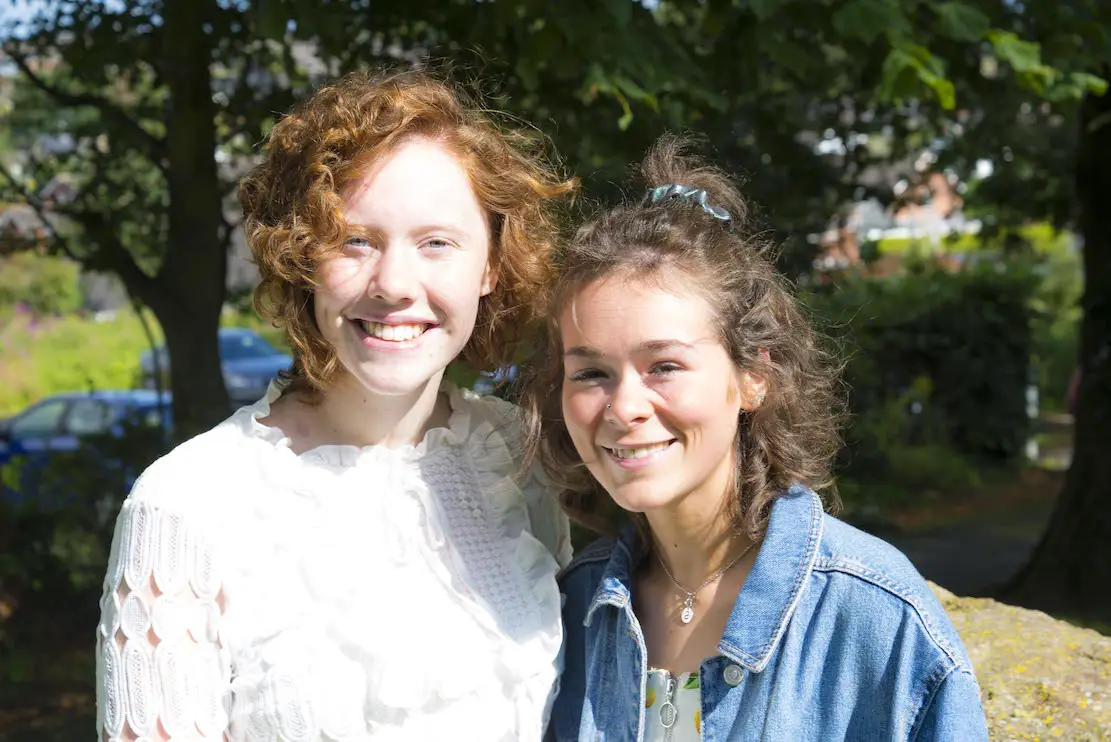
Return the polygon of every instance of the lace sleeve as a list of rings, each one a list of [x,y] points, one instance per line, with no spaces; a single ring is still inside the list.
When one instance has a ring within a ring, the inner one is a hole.
[[[537,466],[527,475],[522,488],[526,499],[530,522],[534,536],[544,544],[556,559],[561,569],[571,561],[573,555],[569,520],[559,505],[554,487],[541,472]]]
[[[97,633],[97,672],[98,739],[107,740],[162,740],[184,738],[223,739],[228,724],[226,703],[230,696],[230,662],[218,636],[223,604],[218,564],[208,543],[185,516],[145,501],[127,500],[117,521],[101,603],[101,616]]]

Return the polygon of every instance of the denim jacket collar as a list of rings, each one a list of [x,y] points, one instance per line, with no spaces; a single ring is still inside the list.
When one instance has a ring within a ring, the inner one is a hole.
[[[735,603],[718,648],[722,654],[752,672],[760,672],[765,668],[791,617],[817,558],[823,523],[823,508],[820,498],[805,487],[794,486],[773,502],[768,527],[756,560]],[[596,610],[605,605],[631,610],[631,588],[642,547],[635,527],[628,526],[614,547],[584,621],[589,626]]]

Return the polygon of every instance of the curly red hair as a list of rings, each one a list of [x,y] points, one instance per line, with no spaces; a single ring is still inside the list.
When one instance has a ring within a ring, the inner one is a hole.
[[[335,253],[347,239],[344,196],[372,164],[415,136],[439,142],[455,155],[469,176],[476,197],[487,213],[491,232],[490,260],[499,277],[495,289],[481,300],[474,331],[462,355],[476,370],[491,370],[510,364],[523,327],[538,314],[550,275],[550,256],[559,237],[558,197],[572,193],[576,183],[562,176],[546,153],[545,141],[534,133],[498,126],[487,112],[470,103],[459,89],[423,71],[350,74],[323,87],[275,124],[264,150],[264,160],[242,179],[239,189],[246,239],[262,275],[253,300],[259,315],[285,330],[293,353],[292,384],[304,390],[323,390],[339,369],[338,359],[316,325],[313,310],[314,275],[320,261]]]

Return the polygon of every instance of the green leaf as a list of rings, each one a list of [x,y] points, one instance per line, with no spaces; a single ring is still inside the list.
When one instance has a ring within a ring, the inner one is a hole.
[[[1103,96],[1108,90],[1108,81],[1095,75],[1087,73],[1070,73],[1069,78],[1070,82],[1083,92],[1092,94],[1096,96]]]
[[[955,108],[955,88],[953,83],[949,80],[942,77],[932,76],[928,79],[921,80],[928,85],[934,92],[940,105],[946,110],[951,110]]]
[[[883,98],[890,100],[895,100],[908,97],[914,94],[917,82],[916,60],[903,49],[895,48],[890,51],[884,62],[882,69],[882,77],[880,93]]]
[[[700,687],[700,682],[699,675],[695,673],[690,676],[685,682],[682,689],[689,690],[698,690]]]
[[[612,81],[620,91],[630,98],[644,103],[654,110],[659,111],[658,101],[656,97],[646,91],[636,83],[622,74],[618,73],[611,76]]]
[[[1040,48],[1038,43],[1023,41],[1014,33],[995,30],[988,33],[988,39],[998,57],[1009,64],[1018,72],[1033,72],[1042,66],[1040,56]]]
[[[885,33],[900,35],[909,28],[900,6],[888,0],[850,0],[833,15],[832,21],[835,31],[843,37],[860,39],[866,43],[871,43]]]
[[[892,49],[885,60],[882,71],[881,94],[885,98],[895,100],[914,96],[918,93],[920,83],[932,90],[940,105],[948,111],[955,107],[955,88],[952,82],[946,78],[943,64],[925,48],[917,45],[906,45]]]
[[[990,21],[980,10],[961,2],[946,2],[933,6],[940,19],[944,34],[959,41],[975,42],[984,38],[990,28]]]

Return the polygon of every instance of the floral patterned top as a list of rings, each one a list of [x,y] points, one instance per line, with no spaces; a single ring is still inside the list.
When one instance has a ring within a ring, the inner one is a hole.
[[[645,742],[691,742],[701,740],[701,702],[699,672],[685,673],[674,676],[664,669],[650,669],[648,676],[646,695]]]

